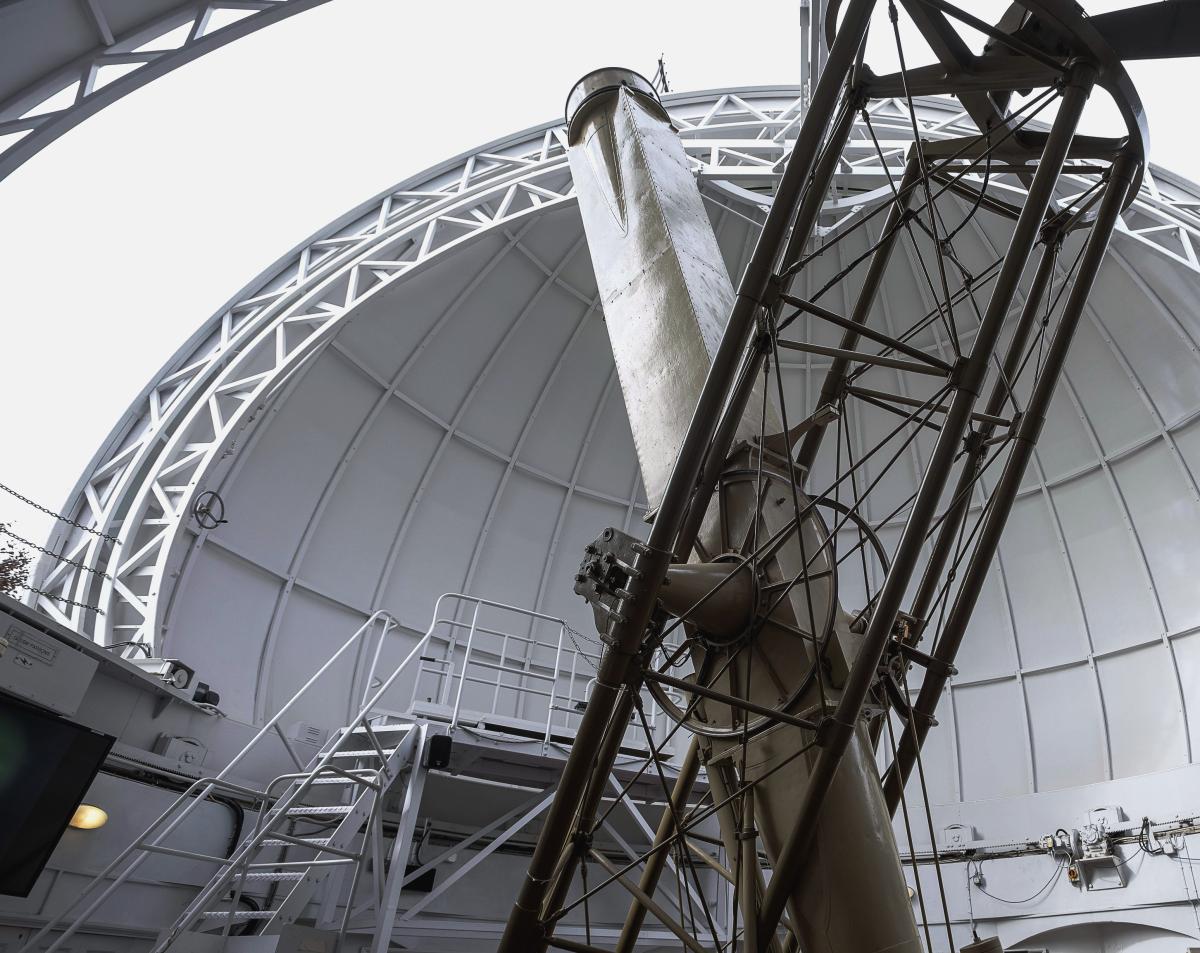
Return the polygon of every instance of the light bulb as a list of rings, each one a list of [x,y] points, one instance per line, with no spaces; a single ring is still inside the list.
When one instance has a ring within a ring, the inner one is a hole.
[[[99,829],[108,821],[108,813],[101,808],[87,804],[81,804],[76,810],[69,823],[70,827],[86,830]]]

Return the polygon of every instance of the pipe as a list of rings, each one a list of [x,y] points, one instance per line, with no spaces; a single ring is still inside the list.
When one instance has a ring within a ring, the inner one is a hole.
[[[971,489],[987,449],[987,442],[994,434],[995,424],[986,418],[968,442],[966,457],[950,505],[931,550],[910,610],[914,618],[924,621],[937,594],[946,562],[956,545],[958,530],[970,507]],[[1008,394],[1008,384],[1016,377],[1030,333],[1037,322],[1039,309],[1054,272],[1060,235],[1056,234],[1047,241],[1003,362],[1003,372],[994,383],[985,411],[988,417],[997,417],[1002,410]],[[893,816],[900,802],[902,790],[915,764],[919,744],[913,745],[912,728],[908,726],[899,740],[896,759],[884,779],[884,791],[889,811]],[[920,732],[923,739],[927,727]]]
[[[676,781],[671,793],[671,803],[665,806],[653,842],[654,852],[647,859],[637,887],[646,896],[653,896],[669,852],[659,847],[676,835],[675,819],[685,807],[699,772],[699,740],[693,736],[679,770]],[[621,933],[613,953],[631,953],[640,933],[647,908],[636,894],[628,912]]]
[[[1009,457],[991,497],[991,505],[979,530],[979,542],[969,561],[961,585],[932,654],[937,661],[952,665],[959,649],[1044,422],[1080,317],[1101,265],[1125,197],[1134,179],[1137,161],[1126,153],[1117,159],[1061,317],[1045,357],[1043,369],[1034,386],[1027,409],[1021,419]],[[897,757],[884,782],[889,792],[896,791],[897,800],[928,731],[929,723],[948,678],[941,666],[927,670],[913,713],[900,740]]]
[[[821,77],[749,264],[744,273],[731,314],[665,488],[646,546],[636,555],[631,596],[619,603],[622,620],[613,622],[608,633],[609,648],[602,657],[589,704],[583,714],[574,745],[564,765],[561,780],[500,943],[497,953],[533,953],[547,948],[543,918],[544,906],[555,869],[577,826],[589,827],[595,806],[579,803],[593,768],[606,775],[613,763],[596,763],[606,731],[651,616],[685,514],[741,354],[753,329],[755,314],[772,278],[777,253],[788,226],[793,208],[815,160],[845,76],[849,73],[865,35],[875,0],[851,0]],[[713,447],[712,452],[724,455],[726,447]]]
[[[857,325],[865,325],[881,285],[891,254],[901,230],[900,226],[921,170],[919,161],[915,155],[909,158],[895,198],[885,217],[881,232],[881,242],[873,255],[850,320]],[[816,406],[835,405],[841,396],[850,362],[844,357],[836,357],[826,372]],[[796,457],[797,465],[805,474],[811,471],[827,425],[822,424],[815,427],[806,434]],[[855,350],[859,339],[857,331],[846,329],[841,340],[840,347],[845,350]]]
[[[594,761],[588,764],[589,770],[579,806],[579,819],[575,836],[565,844],[557,860],[551,888],[545,902],[543,913],[549,914],[565,902],[576,867],[582,859],[590,842],[591,822],[600,803],[608,780],[608,776],[619,749],[633,710],[634,694],[633,689],[627,689],[618,700],[606,729],[603,742],[599,746]],[[594,687],[588,707],[596,696]],[[535,854],[542,841],[540,836]]]
[[[614,865],[601,853],[593,849],[588,852],[604,869],[612,877],[638,900],[676,936],[686,948],[694,953],[711,953],[702,946],[672,917],[652,898],[622,875]]]
[[[758,860],[757,837],[754,815],[754,788],[750,787],[743,796],[740,817],[741,822],[738,832],[740,853],[739,862],[740,874],[739,897],[743,914],[743,943],[746,950],[759,950],[758,925],[758,914],[761,876]]]
[[[754,389],[767,353],[765,348],[756,348],[745,356],[713,439],[713,450],[706,458],[695,496],[675,544],[676,559],[687,559],[706,512],[708,503],[726,464],[726,454],[715,449],[730,447],[745,408]],[[852,128],[855,113],[847,101],[847,107],[828,137],[826,147],[813,173],[810,185],[805,193],[780,261],[788,263],[798,258],[810,237],[824,203],[825,196],[836,172]],[[784,279],[784,293],[790,289],[794,276]],[[776,319],[783,304],[781,300],[774,305]],[[775,202],[781,201],[777,194]]]
[[[909,613],[919,620],[924,620],[938,590],[946,560],[953,547],[959,524],[969,507],[971,486],[985,451],[984,443],[994,435],[996,423],[986,418],[999,418],[1008,396],[1010,383],[1014,380],[1021,365],[1025,347],[1038,317],[1038,312],[1054,273],[1060,236],[1055,234],[1046,244],[1002,365],[1003,370],[994,383],[981,423],[968,449],[968,460],[961,472],[950,509],[943,521]],[[981,420],[976,413],[974,419]]]
[[[760,939],[773,935],[789,892],[804,866],[823,804],[842,759],[852,739],[918,559],[982,384],[1006,315],[1049,205],[1084,107],[1098,73],[1089,63],[1075,62],[1068,72],[1059,110],[1031,184],[971,354],[961,365],[957,392],[953,398],[873,612],[860,651],[849,674],[799,806],[797,820],[775,864],[774,873],[763,902],[759,931]]]
[[[779,710],[758,704],[741,697],[731,695],[696,683],[666,675],[660,672],[649,671],[644,674],[647,680],[673,687],[680,691],[711,699],[752,714],[756,714],[780,724],[789,725],[810,731],[816,730],[817,726],[813,721]]]

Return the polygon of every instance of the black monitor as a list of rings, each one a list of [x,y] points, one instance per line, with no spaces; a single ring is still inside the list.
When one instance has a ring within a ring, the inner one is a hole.
[[[25,897],[29,893],[97,773],[115,739],[47,711],[33,707],[0,693],[0,894]]]

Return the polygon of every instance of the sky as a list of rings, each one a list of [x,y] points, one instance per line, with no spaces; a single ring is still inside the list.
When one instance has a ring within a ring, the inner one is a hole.
[[[800,4],[795,0],[748,0],[734,7],[705,0],[649,3],[620,0],[585,5],[543,2],[413,4],[392,0],[335,0],[220,48],[138,90],[76,127],[0,183],[0,256],[3,294],[1,396],[5,410],[6,448],[0,456],[0,481],[52,509],[62,506],[78,476],[120,415],[183,341],[237,290],[294,245],[352,207],[418,171],[476,145],[561,115],[564,97],[576,78],[599,65],[626,65],[651,75],[662,53],[673,91],[798,82]],[[1200,80],[1200,61],[1130,65],[1150,115],[1153,161],[1200,180],[1200,152],[1193,122],[1179,122],[1184,93]],[[42,542],[51,528],[50,519],[0,492],[0,520],[25,537]],[[876,63],[895,56],[885,18],[873,30],[868,57]],[[1084,131],[1100,131],[1113,115],[1099,102]],[[976,0],[970,9],[992,20],[1007,4]],[[1124,4],[1084,0],[1092,14]]]

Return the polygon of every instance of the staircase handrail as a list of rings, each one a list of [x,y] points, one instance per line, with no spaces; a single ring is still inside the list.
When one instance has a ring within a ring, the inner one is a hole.
[[[400,624],[393,614],[385,610],[377,610],[361,625],[257,732],[249,742],[213,777],[196,781],[148,827],[83,887],[72,902],[29,937],[17,953],[34,953],[42,939],[58,928],[101,883],[108,879],[133,854],[140,849],[144,852],[124,869],[112,882],[43,952],[55,953],[132,874],[142,864],[157,845],[174,830],[219,787],[229,788],[233,784],[226,779],[269,732],[276,731],[294,760],[296,755],[278,726],[302,696],[328,672],[342,656],[379,622],[383,622],[371,669],[373,675],[383,642],[391,629]],[[380,687],[361,707],[351,726],[365,720],[376,703],[425,647],[436,624],[436,620]],[[336,753],[352,733],[347,730],[326,756]],[[178,809],[178,814],[166,828],[156,833],[156,828]],[[435,603],[435,619],[445,594]],[[147,845],[146,840],[155,836],[153,844]],[[251,792],[250,788],[243,788],[241,793]]]

